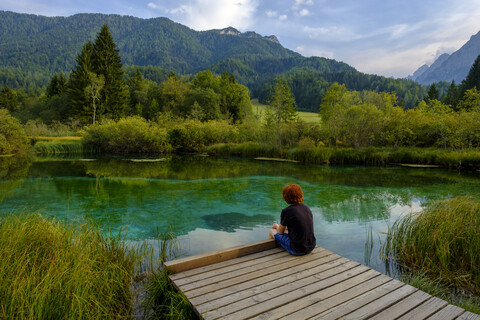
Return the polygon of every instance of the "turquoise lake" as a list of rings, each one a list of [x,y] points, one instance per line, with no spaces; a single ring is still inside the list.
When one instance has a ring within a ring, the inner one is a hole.
[[[124,229],[132,241],[154,239],[157,235],[171,230],[176,234],[183,254],[195,254],[265,239],[272,224],[279,221],[280,211],[286,206],[281,197],[281,189],[287,183],[298,183],[304,189],[304,203],[311,207],[314,217],[317,245],[386,273],[385,265],[379,254],[380,245],[389,226],[401,216],[410,212],[417,212],[430,200],[450,198],[461,195],[479,195],[480,177],[479,172],[461,172],[427,168],[339,166],[314,166],[283,162],[207,157],[198,155],[149,158],[115,157],[90,157],[85,155],[80,158],[0,158],[0,214],[27,211],[38,211],[43,214],[76,223],[92,220],[106,232],[117,233]]]

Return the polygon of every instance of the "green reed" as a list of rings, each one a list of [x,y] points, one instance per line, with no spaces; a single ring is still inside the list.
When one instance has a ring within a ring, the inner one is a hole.
[[[107,237],[103,236],[95,225],[83,224],[76,226],[45,218],[38,214],[7,214],[0,221],[0,318],[15,319],[89,319],[130,317],[132,310],[132,299],[130,287],[134,267],[141,255],[134,249],[127,247],[122,235]]]
[[[143,304],[144,309],[147,311],[145,315],[147,319],[198,319],[190,303],[183,293],[178,291],[173,285],[169,278],[170,272],[164,267],[164,263],[178,255],[179,248],[174,234],[171,232],[158,236],[157,252],[152,251],[150,256],[158,259],[149,266],[149,275],[145,282],[146,298]]]
[[[33,152],[40,154],[49,154],[70,153],[83,153],[84,149],[81,141],[76,139],[75,140],[71,139],[53,139],[55,140],[41,141],[37,141],[33,147]]]
[[[395,222],[388,232],[385,242],[382,247],[383,253],[389,258],[393,259],[406,268],[413,270],[421,270],[433,278],[439,278],[443,282],[458,288],[464,288],[476,294],[480,294],[480,242],[480,201],[469,197],[459,197],[453,199],[436,202],[431,204],[423,211],[419,213],[413,213]]]

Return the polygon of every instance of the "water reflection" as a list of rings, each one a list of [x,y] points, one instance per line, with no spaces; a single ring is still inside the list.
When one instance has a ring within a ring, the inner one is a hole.
[[[239,229],[244,229],[251,230],[254,226],[273,224],[274,220],[271,215],[261,214],[257,214],[250,216],[242,213],[234,212],[228,212],[230,213],[211,214],[200,217],[204,220],[208,227],[212,229],[217,230],[228,232],[234,232]]]
[[[299,183],[305,192],[305,203],[310,206],[314,215],[315,233],[319,245],[349,258],[369,265],[382,272],[384,265],[378,255],[380,241],[390,225],[403,214],[420,210],[423,203],[430,200],[480,192],[478,174],[462,173],[436,169],[308,166],[290,163],[191,156],[174,156],[149,158],[94,157],[85,155],[80,158],[39,158],[33,161],[21,158],[0,158],[0,213],[22,210],[36,211],[70,221],[92,220],[104,230],[115,232],[126,228],[131,239],[152,239],[159,233],[172,230],[185,243],[184,252],[192,254],[265,239],[273,222],[279,222],[280,214],[285,205],[281,198],[281,188],[288,183]]]
[[[0,157],[0,204],[6,196],[13,191],[20,185],[22,180],[26,177],[30,166],[31,166],[31,159],[27,157]]]

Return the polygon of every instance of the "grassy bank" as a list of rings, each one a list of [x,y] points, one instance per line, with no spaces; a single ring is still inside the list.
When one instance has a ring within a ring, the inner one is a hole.
[[[419,148],[407,147],[399,148],[377,147],[360,148],[336,147],[317,146],[312,142],[307,140],[305,141],[300,141],[297,147],[289,148],[272,144],[251,142],[243,143],[229,143],[210,145],[206,151],[212,154],[226,156],[231,155],[247,157],[274,157],[298,161],[311,164],[352,164],[382,166],[392,164],[435,165],[451,168],[460,169],[476,169],[480,168],[480,150],[461,150],[457,151],[433,148]]]
[[[321,119],[318,113],[311,112],[307,112],[299,111],[298,114],[299,119],[309,124],[320,124],[321,120]],[[250,102],[252,102],[252,110],[255,116],[256,116],[263,122],[267,107],[269,106],[262,104],[257,100],[259,99],[254,99]]]
[[[397,221],[390,229],[382,249],[386,257],[395,261],[407,270],[420,271],[432,279],[437,279],[448,286],[464,289],[476,295],[480,296],[480,243],[480,202],[476,199],[463,197],[437,202],[432,204],[421,213],[411,214]]]
[[[106,237],[93,225],[87,224],[76,226],[45,218],[38,214],[9,214],[0,219],[0,319],[109,319],[130,318],[135,315],[151,319],[173,318],[178,319],[193,319],[193,310],[183,295],[175,290],[168,280],[168,274],[156,260],[163,262],[172,254],[172,237],[161,239],[160,245],[153,249],[144,243],[133,248],[128,246],[122,235]],[[132,295],[132,282],[136,268],[141,262],[148,276],[142,283],[147,294],[143,305],[140,309],[142,314],[133,314],[135,302]]]
[[[0,298],[0,318],[17,319],[83,319],[116,318],[130,316],[132,309],[130,287],[131,277],[135,264],[139,257],[135,251],[127,249],[121,237],[104,238],[95,227],[87,225],[75,227],[52,220],[48,220],[36,214],[30,215],[8,215],[1,220],[0,231]]]

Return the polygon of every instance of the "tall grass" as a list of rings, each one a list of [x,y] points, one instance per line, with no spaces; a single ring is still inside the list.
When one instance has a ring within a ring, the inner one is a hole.
[[[145,315],[147,319],[198,319],[190,303],[186,297],[174,287],[169,278],[170,272],[164,267],[164,263],[178,254],[178,248],[174,234],[170,232],[160,236],[158,239],[158,253],[152,252],[151,257],[157,257],[158,261],[154,262],[149,268],[150,272],[149,277],[147,278],[145,287],[147,295],[143,305],[147,311]]]
[[[395,260],[401,265],[412,270],[422,270],[434,278],[440,278],[441,281],[453,286],[467,289],[476,294],[480,294],[480,202],[476,199],[465,197],[460,197],[449,200],[445,200],[433,203],[421,213],[411,214],[397,221],[388,232],[385,242],[382,249],[386,256]]]
[[[412,148],[408,147],[400,148],[376,147],[359,148],[359,149],[344,147],[329,147],[325,146],[320,142],[316,144],[308,137],[300,140],[296,146],[288,148],[282,145],[276,145],[272,143],[251,142],[239,143],[223,143],[211,145],[206,149],[208,153],[219,155],[231,155],[247,157],[275,157],[299,161],[303,163],[316,164],[365,165],[382,166],[394,164],[435,165],[457,169],[470,169],[480,168],[480,150],[463,150],[457,151],[441,149]]]
[[[140,256],[137,251],[127,248],[121,236],[104,237],[97,228],[88,224],[73,226],[58,221],[47,219],[37,214],[14,214],[2,217],[0,228],[0,318],[11,319],[90,319],[131,317],[132,306],[130,284],[134,267]]]
[[[400,277],[401,281],[421,290],[433,296],[438,297],[450,303],[458,306],[468,311],[478,314],[480,314],[480,296],[471,295],[463,291],[451,287],[443,282],[441,278],[433,278],[425,272],[418,271],[417,271],[403,273]]]
[[[34,143],[33,150],[34,152],[40,154],[49,154],[72,153],[80,153],[85,152],[81,141],[75,137],[64,137],[62,138],[54,139],[50,139],[46,140],[38,138],[34,139],[38,142]]]

